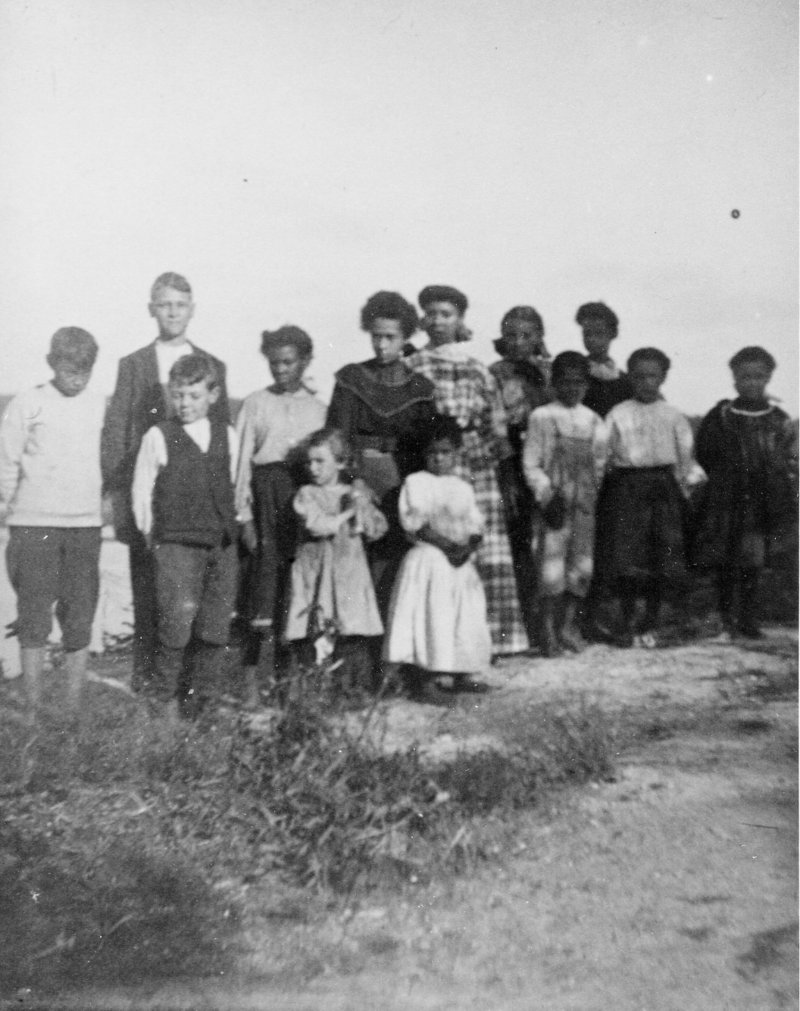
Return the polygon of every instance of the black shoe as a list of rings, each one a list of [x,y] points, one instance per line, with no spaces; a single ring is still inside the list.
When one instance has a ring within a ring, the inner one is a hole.
[[[475,694],[486,694],[493,690],[492,686],[484,682],[463,675],[461,676],[454,676],[453,681],[453,691],[460,693]]]
[[[435,681],[425,680],[427,681],[420,680],[406,685],[405,696],[411,701],[424,704],[437,705],[451,705],[452,699]]]

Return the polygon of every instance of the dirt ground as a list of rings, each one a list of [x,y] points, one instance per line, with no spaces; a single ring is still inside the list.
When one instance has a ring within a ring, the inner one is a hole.
[[[448,884],[422,880],[399,894],[310,914],[300,896],[289,902],[271,883],[253,884],[247,902],[264,913],[245,925],[247,948],[237,980],[177,981],[129,990],[84,992],[47,1006],[116,1009],[374,1009],[564,1009],[775,1009],[797,1007],[797,637],[775,627],[760,642],[725,644],[707,640],[671,649],[622,651],[595,645],[581,655],[557,660],[518,659],[503,661],[490,672],[497,690],[473,704],[450,710],[395,701],[386,709],[386,746],[399,747],[416,743],[439,754],[502,736],[503,717],[549,700],[599,705],[620,724],[620,753],[612,780],[559,794],[551,807],[520,817],[518,831],[495,861],[479,862],[473,872]],[[25,1007],[23,994],[9,1007]],[[276,971],[278,948],[284,968]]]

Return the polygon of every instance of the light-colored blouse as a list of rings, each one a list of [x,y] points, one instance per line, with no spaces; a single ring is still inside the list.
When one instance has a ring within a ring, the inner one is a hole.
[[[607,428],[601,417],[581,403],[570,408],[557,400],[531,411],[523,453],[523,471],[536,500],[540,505],[547,505],[554,489],[558,489],[571,501],[579,499],[593,500],[605,469],[607,450]]]
[[[661,399],[648,404],[630,398],[612,408],[605,420],[608,428],[609,469],[672,466],[677,480],[684,489],[702,482],[706,474],[695,461],[693,454],[694,440],[689,422],[679,410]]]
[[[398,507],[401,524],[406,532],[413,535],[427,525],[432,531],[456,544],[466,544],[473,535],[482,534],[485,522],[476,502],[474,491],[468,483],[453,475],[437,476],[423,470],[409,475],[403,485],[399,500]]]
[[[272,387],[254,392],[245,398],[238,416],[236,427],[239,440],[239,464],[236,481],[235,500],[237,512],[243,522],[252,518],[252,503],[251,482],[252,466],[285,461],[290,452],[312,433],[324,427],[327,407],[308,388],[302,386],[294,393],[279,393]]]

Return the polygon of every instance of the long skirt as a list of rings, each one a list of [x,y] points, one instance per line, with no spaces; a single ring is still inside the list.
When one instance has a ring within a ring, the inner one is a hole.
[[[492,645],[486,618],[486,602],[482,583],[471,560],[459,567],[452,566],[441,550],[429,544],[419,543],[408,552],[403,561],[391,601],[387,633],[384,642],[384,658],[390,662],[411,664],[429,671],[478,674],[485,671],[489,663]]]
[[[259,544],[254,557],[250,559],[244,587],[245,604],[244,611],[248,618],[262,623],[273,622],[277,631],[280,627],[288,582],[289,571],[297,541],[297,524],[292,504],[297,486],[288,467],[280,462],[253,466],[251,483],[253,504],[253,515]]]
[[[463,443],[454,473],[472,484],[478,506],[484,518],[485,526],[483,540],[475,556],[475,564],[482,581],[486,597],[487,615],[494,655],[506,655],[525,651],[529,645],[522,618],[504,506],[496,472],[496,461],[490,457],[478,432],[466,431],[463,437]]]
[[[643,592],[659,587],[668,593],[678,593],[687,588],[689,581],[685,557],[686,504],[671,467],[621,468],[611,471],[604,479],[598,499],[596,531],[594,577],[596,587],[612,594],[632,590]]]

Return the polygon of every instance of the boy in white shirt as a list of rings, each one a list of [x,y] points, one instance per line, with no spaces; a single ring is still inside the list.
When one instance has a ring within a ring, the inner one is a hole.
[[[238,528],[234,503],[234,487],[237,459],[237,440],[233,428],[209,414],[220,395],[220,380],[213,360],[200,352],[180,357],[169,370],[169,394],[176,416],[149,428],[142,439],[133,476],[132,503],[135,523],[154,559],[157,643],[153,676],[147,687],[154,701],[164,704],[167,715],[183,714],[194,718],[218,691],[236,593],[238,574],[237,544]]]

